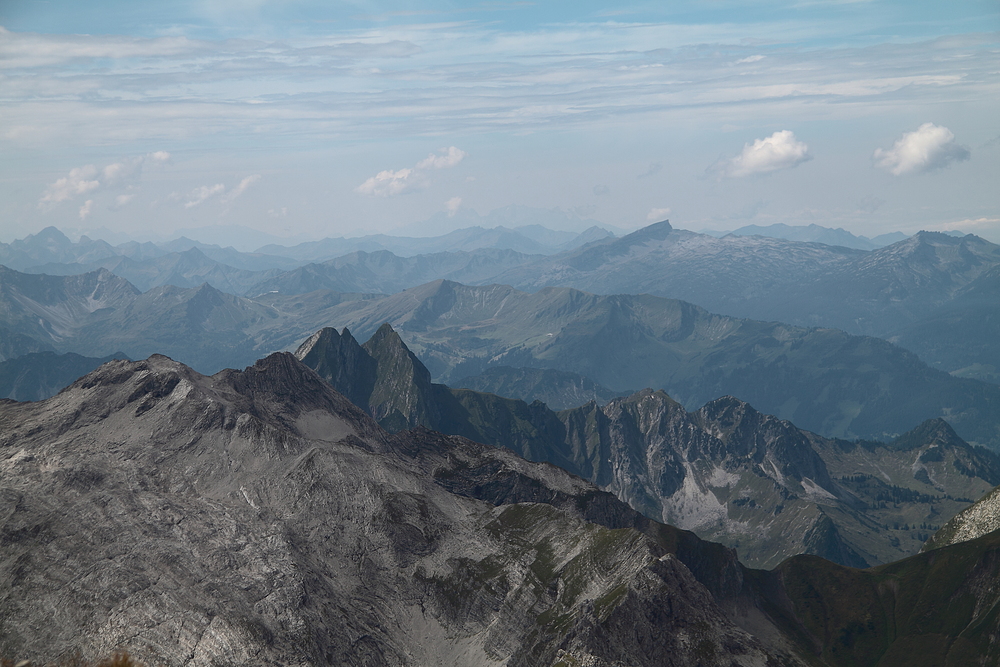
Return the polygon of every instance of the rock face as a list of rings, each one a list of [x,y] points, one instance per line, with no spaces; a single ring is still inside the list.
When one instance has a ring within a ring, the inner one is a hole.
[[[383,426],[393,431],[419,424],[440,431],[507,448],[531,460],[551,462],[599,485],[648,517],[697,532],[700,536],[737,548],[744,561],[756,567],[772,567],[794,554],[809,553],[855,567],[888,562],[916,553],[932,531],[1000,480],[1000,459],[986,450],[969,447],[942,419],[930,420],[891,443],[857,443],[824,439],[730,397],[722,397],[690,413],[664,393],[648,390],[613,400],[603,407],[594,403],[557,413],[542,405],[431,383],[429,373],[387,324],[363,347],[348,333],[326,328],[308,339],[295,355],[378,419]]]
[[[995,487],[972,505],[956,515],[942,527],[927,541],[922,550],[927,551],[976,539],[1000,530],[1000,487]]]
[[[0,402],[0,656],[48,660],[75,651],[97,656],[121,647],[151,664],[180,665],[471,665],[506,664],[763,665],[776,658],[796,666],[798,649],[774,625],[766,643],[737,626],[736,601],[754,599],[733,552],[645,519],[612,497],[554,467],[525,462],[509,452],[422,430],[392,436],[290,354],[276,354],[247,369],[204,377],[165,357],[109,362],[51,399],[35,403]]]
[[[402,666],[406,665],[783,666],[872,667],[930,659],[932,664],[995,665],[998,655],[995,581],[1000,573],[1000,539],[989,535],[874,570],[853,570],[811,556],[793,557],[772,573],[743,568],[732,550],[643,517],[614,497],[553,466],[528,462],[505,450],[421,429],[390,434],[290,354],[275,354],[246,369],[206,377],[160,355],[141,362],[111,361],[51,399],[33,403],[0,402],[0,657],[47,661],[79,651],[87,658],[122,648],[149,664],[225,667],[250,664]]]

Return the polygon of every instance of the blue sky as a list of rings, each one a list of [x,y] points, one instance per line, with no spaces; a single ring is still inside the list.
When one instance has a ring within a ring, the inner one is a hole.
[[[50,225],[81,231],[105,229],[141,238],[193,227],[241,225],[276,235],[303,238],[376,232],[437,233],[509,204],[560,210],[628,230],[665,217],[687,229],[731,229],[748,224],[822,224],[870,236],[898,229],[962,229],[1000,242],[1000,7],[995,0],[957,3],[855,1],[634,3],[552,2],[414,3],[233,0],[146,3],[6,1],[0,6],[0,193],[7,204],[0,220],[0,240],[7,241]]]

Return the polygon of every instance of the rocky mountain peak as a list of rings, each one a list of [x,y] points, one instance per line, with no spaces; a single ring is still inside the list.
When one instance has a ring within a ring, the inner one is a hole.
[[[30,235],[24,239],[25,245],[33,244],[40,244],[46,247],[62,249],[69,247],[73,244],[68,237],[60,230],[54,226],[49,226],[40,231],[36,234]]]
[[[312,369],[355,404],[365,410],[370,410],[369,402],[377,379],[377,360],[357,342],[346,327],[339,334],[335,328],[327,327],[310,336],[295,352],[296,358]]]
[[[696,411],[692,413],[693,417],[715,436],[724,442],[728,442],[733,435],[743,427],[743,429],[756,427],[760,422],[762,415],[746,402],[732,396],[728,395],[711,401]]]
[[[667,219],[659,222],[651,224],[622,238],[625,239],[633,238],[633,241],[656,240],[664,240],[674,230]]]
[[[400,380],[410,380],[422,384],[430,384],[430,373],[420,360],[413,354],[390,324],[384,322],[373,336],[362,347],[374,358],[380,362],[379,375],[393,377],[399,376]]]
[[[938,418],[928,419],[910,431],[896,438],[892,443],[893,448],[904,450],[913,450],[927,445],[951,448],[958,446],[968,448],[967,443],[961,439],[947,421],[940,417]]]
[[[4,608],[0,653],[45,664],[78,651],[87,659],[124,648],[145,664],[233,667],[249,664],[344,665],[664,665],[855,665],[910,664],[913,653],[958,643],[963,653],[947,655],[948,664],[995,663],[996,590],[980,583],[997,580],[996,542],[976,547],[983,555],[953,548],[885,569],[849,570],[817,558],[792,557],[775,572],[747,571],[732,550],[640,516],[616,498],[553,466],[530,463],[508,451],[421,429],[387,436],[291,355],[280,352],[246,369],[207,377],[158,354],[140,362],[110,362],[54,398],[37,403],[0,402],[0,596]],[[808,536],[820,550],[838,547],[836,525],[821,518]],[[927,626],[948,633],[928,644]],[[982,565],[954,571],[962,557]],[[969,571],[976,577],[929,575]]]
[[[419,424],[437,424],[440,420],[435,401],[431,398],[432,386],[430,372],[409,349],[389,324],[385,322],[362,347],[375,360],[377,379],[367,403],[375,419],[391,430],[413,427]]]

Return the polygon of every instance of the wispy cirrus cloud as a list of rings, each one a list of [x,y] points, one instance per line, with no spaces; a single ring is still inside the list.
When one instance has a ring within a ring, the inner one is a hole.
[[[174,37],[145,38],[111,35],[53,35],[25,32],[14,32],[0,26],[0,70],[29,67],[40,67],[80,60],[172,57],[206,52],[212,48],[212,42],[201,42],[180,36]]]
[[[240,196],[253,184],[260,180],[261,176],[258,174],[253,174],[241,180],[240,183],[222,197],[222,200],[227,203],[231,202]]]
[[[708,169],[721,177],[737,178],[774,172],[779,170],[792,168],[813,158],[807,145],[796,138],[792,131],[782,129],[763,139],[757,139],[751,144],[745,144],[740,154],[732,158],[720,160]]]
[[[740,114],[740,108],[761,115],[794,110],[801,117],[850,113],[849,104],[949,98],[996,89],[990,39],[971,34],[914,43],[798,51],[787,47],[742,46],[747,31],[765,35],[778,28],[791,39],[808,36],[810,27],[793,22],[753,26],[652,23],[567,23],[511,32],[470,21],[434,27],[391,25],[284,41],[120,37],[95,35],[37,35],[7,32],[0,41],[0,70],[6,70],[4,123],[0,123],[0,140],[29,144],[192,137],[238,132],[262,136],[299,135],[356,137],[577,126],[626,115],[671,113],[691,118],[706,117],[706,112]],[[931,50],[936,58],[921,58]]]
[[[914,172],[921,173],[943,168],[954,162],[969,160],[971,153],[969,149],[956,143],[954,134],[946,127],[927,122],[914,131],[905,133],[888,149],[877,148],[872,156],[877,166],[897,176]]]
[[[190,191],[183,207],[192,208],[200,205],[207,201],[217,197],[224,203],[230,203],[239,197],[253,184],[260,180],[261,176],[257,173],[244,178],[234,187],[227,191],[226,186],[221,183],[199,186]]]
[[[451,168],[457,165],[466,157],[467,153],[453,146],[440,149],[437,154],[431,153],[428,157],[421,160],[412,168],[405,168],[397,170],[384,170],[369,178],[355,188],[355,192],[363,195],[383,197],[388,197],[405,192],[415,187],[424,186],[429,182],[425,173],[427,170]]]

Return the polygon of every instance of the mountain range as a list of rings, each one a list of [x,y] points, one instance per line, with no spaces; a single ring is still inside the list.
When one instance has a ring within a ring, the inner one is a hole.
[[[342,304],[337,313],[339,326],[347,326],[362,339],[373,334],[382,323],[389,322],[437,380],[448,383],[498,365],[555,369],[577,373],[617,392],[646,387],[662,389],[690,410],[726,394],[740,397],[761,409],[828,437],[890,439],[928,418],[946,415],[962,437],[972,442],[989,445],[998,439],[996,416],[1000,398],[996,385],[954,377],[929,368],[909,352],[876,338],[850,336],[834,329],[808,329],[714,315],[688,303],[642,295],[595,295],[564,288],[548,288],[529,294],[504,286],[471,287],[441,280],[388,297]]]
[[[761,236],[803,242],[807,242],[865,250],[872,250],[896,243],[909,237],[901,232],[894,232],[878,235],[872,238],[855,235],[841,228],[832,229],[814,224],[799,226],[777,223],[768,226],[748,225],[729,231],[702,230],[701,233],[720,238],[727,235],[742,236]]]
[[[178,256],[196,250],[192,257],[205,264],[206,260],[222,265],[217,269],[225,273],[235,269],[250,271],[289,270],[310,263],[323,262],[353,253],[389,251],[399,257],[456,252],[467,253],[479,250],[510,250],[523,254],[547,255],[573,249],[590,242],[615,236],[610,232],[595,225],[583,232],[559,231],[534,224],[515,228],[474,226],[431,237],[406,237],[375,235],[352,238],[329,238],[288,247],[271,244],[253,252],[241,252],[229,247],[203,243],[184,237],[160,243],[133,241],[116,245],[83,236],[75,243],[54,226],[8,244],[0,242],[0,264],[14,269],[36,273],[71,275],[103,267],[109,270],[157,275],[169,273]],[[167,261],[166,267],[152,260]],[[160,280],[154,284],[168,284],[168,280]],[[171,254],[175,258],[162,260]],[[186,275],[175,271],[176,276]],[[131,276],[119,274],[131,280]]]
[[[759,665],[871,667],[890,664],[991,664],[997,660],[996,587],[982,585],[1000,575],[1000,538],[990,535],[870,570],[848,569],[813,556],[796,556],[770,571],[747,569],[731,550],[643,517],[614,497],[556,467],[524,461],[508,451],[421,429],[389,434],[291,354],[275,354],[242,371],[227,370],[209,378],[159,355],[141,362],[111,361],[47,401],[0,405],[0,536],[4,557],[0,562],[0,654],[44,662],[79,651],[84,657],[123,648],[147,663],[171,665],[315,664],[570,665]]]
[[[801,243],[757,236],[716,238],[672,228],[668,222],[660,222],[623,237],[597,242],[571,252],[539,259],[495,276],[492,281],[532,291],[560,285],[603,294],[649,294],[688,301],[718,313],[805,326],[833,327],[855,334],[902,341],[934,367],[988,380],[995,377],[1000,359],[1000,304],[992,271],[1000,267],[1000,247],[973,235],[958,237],[936,232],[920,232],[907,239],[871,252],[812,243]],[[942,317],[977,319],[979,326],[968,333],[981,357],[977,368],[964,357],[956,358],[948,328],[933,324]],[[967,314],[966,299],[976,302],[975,314]]]
[[[254,295],[277,293],[289,295],[303,294],[319,290],[392,294],[438,279],[444,279],[473,284],[489,281],[492,276],[542,256],[528,255],[509,249],[482,248],[470,251],[462,250],[402,257],[385,250],[371,252],[357,251],[320,263],[311,263],[297,269],[262,279],[246,291]]]
[[[594,402],[556,413],[540,402],[528,402],[432,383],[429,372],[390,326],[384,325],[362,346],[348,330],[322,329],[304,342],[294,355],[392,432],[420,426],[509,449],[530,460],[549,462],[597,484],[652,519],[695,531],[700,537],[738,548],[742,561],[755,567],[773,567],[794,554],[811,553],[845,565],[864,567],[892,561],[916,553],[932,532],[1000,480],[1000,456],[963,442],[943,419],[930,420],[890,443],[856,442],[826,439],[758,411],[743,401],[727,395],[690,413],[663,392],[644,390],[599,406]]]
[[[271,245],[261,247],[258,252],[283,256],[306,262],[320,262],[360,251],[368,252],[387,251],[401,257],[448,252],[468,252],[481,249],[511,250],[524,254],[546,255],[575,249],[593,241],[615,237],[612,233],[601,227],[594,225],[582,232],[557,231],[538,225],[531,225],[514,228],[499,226],[488,228],[477,225],[452,231],[439,236],[427,237],[404,237],[381,234],[350,238],[327,238],[319,241],[307,242],[290,247]]]
[[[649,294],[688,301],[720,314],[798,325],[838,328],[853,334],[876,336],[905,346],[933,367],[958,376],[996,382],[1000,376],[1000,301],[996,276],[1000,268],[1000,247],[977,237],[924,232],[872,251],[759,236],[728,235],[721,238],[674,229],[665,220],[618,239],[601,232],[576,234],[539,228],[468,228],[435,238],[362,237],[368,241],[333,239],[283,249],[276,246],[265,250],[296,255],[249,254],[179,239],[166,244],[126,244],[117,247],[84,238],[75,245],[53,228],[0,248],[0,262],[35,273],[73,275],[104,267],[145,291],[160,286],[195,287],[205,282],[228,294],[251,296],[274,292],[291,295],[320,290],[391,294],[440,278],[476,285],[506,284],[531,292],[554,284],[602,294]]]
[[[503,286],[471,287],[440,280],[390,296],[317,291],[302,295],[265,294],[253,300],[230,295],[206,285],[188,289],[165,286],[141,293],[126,281],[105,271],[66,277],[23,274],[0,268],[0,327],[42,348],[100,358],[120,351],[135,359],[162,352],[206,371],[245,366],[264,353],[293,348],[314,331],[328,325],[347,326],[362,337],[369,337],[384,323],[390,323],[438,381],[447,382],[483,372],[491,366],[548,368],[575,373],[617,392],[646,387],[663,390],[691,410],[723,395],[737,395],[760,409],[828,437],[890,439],[928,418],[945,415],[963,439],[979,444],[1000,445],[1000,389],[995,385],[951,376],[927,367],[914,355],[879,339],[851,336],[833,329],[808,329],[714,315],[688,303],[649,296],[600,296],[563,288],[550,288],[529,294]]]

